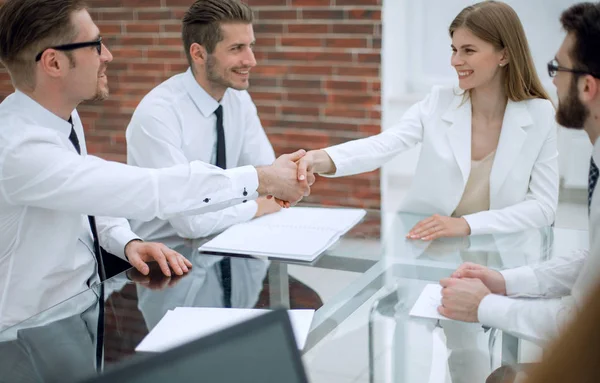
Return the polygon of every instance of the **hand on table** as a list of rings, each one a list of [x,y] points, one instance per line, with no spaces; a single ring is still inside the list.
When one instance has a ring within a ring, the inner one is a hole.
[[[442,237],[454,237],[467,236],[471,233],[470,226],[464,218],[458,218],[443,216],[434,213],[434,215],[419,222],[411,229],[407,235],[407,238],[412,239],[421,239],[427,241],[433,240]]]

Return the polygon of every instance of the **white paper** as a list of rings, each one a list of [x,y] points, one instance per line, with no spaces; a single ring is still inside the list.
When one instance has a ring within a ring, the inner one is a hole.
[[[294,207],[247,222],[234,225],[200,247],[200,251],[240,254],[298,260],[311,261],[326,250],[363,218],[367,211],[360,209],[345,209]]]
[[[270,310],[256,309],[208,308],[177,307],[174,311],[169,310],[165,315],[136,348],[136,351],[145,352],[162,352],[250,319],[268,312]],[[299,349],[303,350],[314,315],[314,310],[287,310],[293,328],[295,339]]]
[[[413,306],[409,314],[411,316],[437,319],[444,320],[453,320],[438,313],[437,309],[441,304],[441,285],[437,284],[428,284],[424,288],[419,297]]]

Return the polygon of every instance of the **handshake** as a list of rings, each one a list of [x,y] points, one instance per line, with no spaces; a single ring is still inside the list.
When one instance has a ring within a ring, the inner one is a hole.
[[[315,183],[315,173],[331,173],[335,172],[335,165],[327,153],[322,150],[316,150],[307,152],[301,149],[291,154],[285,154],[276,159],[272,165],[257,168],[259,183],[258,191],[259,195],[265,195],[269,198],[275,198],[275,201],[282,207],[289,207],[294,205],[304,197],[310,195],[310,187]]]

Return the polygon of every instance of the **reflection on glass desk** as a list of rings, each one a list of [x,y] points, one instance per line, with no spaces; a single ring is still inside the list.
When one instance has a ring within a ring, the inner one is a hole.
[[[465,260],[501,269],[539,262],[558,252],[587,245],[585,232],[547,228],[512,234],[475,236],[466,238],[442,239],[429,243],[407,240],[404,235],[423,217],[406,213],[388,214],[369,210],[362,222],[344,236],[333,247],[311,264],[235,256],[231,258],[231,308],[312,308],[316,311],[303,355],[304,364],[312,382],[368,382],[370,378],[393,382],[429,381],[422,374],[413,379],[409,372],[421,366],[432,373],[445,373],[449,360],[438,362],[436,358],[443,344],[434,342],[435,335],[443,332],[437,323],[410,318],[406,315],[423,286],[447,276]],[[193,267],[189,274],[181,277],[165,278],[155,266],[148,277],[130,269],[52,308],[0,333],[0,382],[39,381],[76,381],[128,359],[145,357],[133,350],[170,308],[179,307],[227,307],[219,264],[223,257],[198,253],[197,248],[206,240],[187,240],[173,238],[165,243],[192,260]],[[323,298],[324,286],[336,292]],[[459,364],[451,366],[461,371],[472,366]],[[489,329],[481,338],[489,337]]]

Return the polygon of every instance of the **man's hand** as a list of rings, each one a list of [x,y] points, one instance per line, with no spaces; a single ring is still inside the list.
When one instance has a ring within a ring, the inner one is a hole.
[[[407,238],[413,239],[432,240],[442,237],[454,237],[467,236],[471,233],[470,226],[464,218],[456,218],[443,216],[436,214],[419,222],[411,229],[407,235]]]
[[[301,181],[297,180],[297,166],[296,162],[307,153],[303,150],[299,150],[296,152],[280,156],[271,166],[261,167],[257,168],[259,183],[258,194],[263,195],[272,196],[280,200],[289,203],[284,207],[288,207],[298,202],[301,198],[310,194],[310,187],[307,180]]]
[[[282,207],[274,199],[266,197],[259,197],[256,201],[258,206],[257,211],[254,218],[262,217],[260,216],[271,214],[280,211]]]
[[[446,278],[440,281],[442,298],[442,305],[438,307],[438,312],[442,315],[452,319],[468,322],[478,322],[478,307],[483,298],[491,293],[489,289],[478,279],[462,278],[464,279]]]
[[[506,282],[503,276],[500,272],[481,265],[469,262],[465,262],[450,276],[453,278],[475,278],[481,280],[486,287],[494,294],[501,295],[506,295]]]
[[[149,271],[149,267],[146,262],[156,261],[164,275],[171,276],[170,268],[174,271],[176,275],[182,275],[188,272],[192,265],[190,261],[177,252],[170,249],[166,246],[160,243],[150,242],[145,242],[138,240],[133,240],[128,243],[125,248],[125,254],[131,265],[144,275],[148,275]]]

